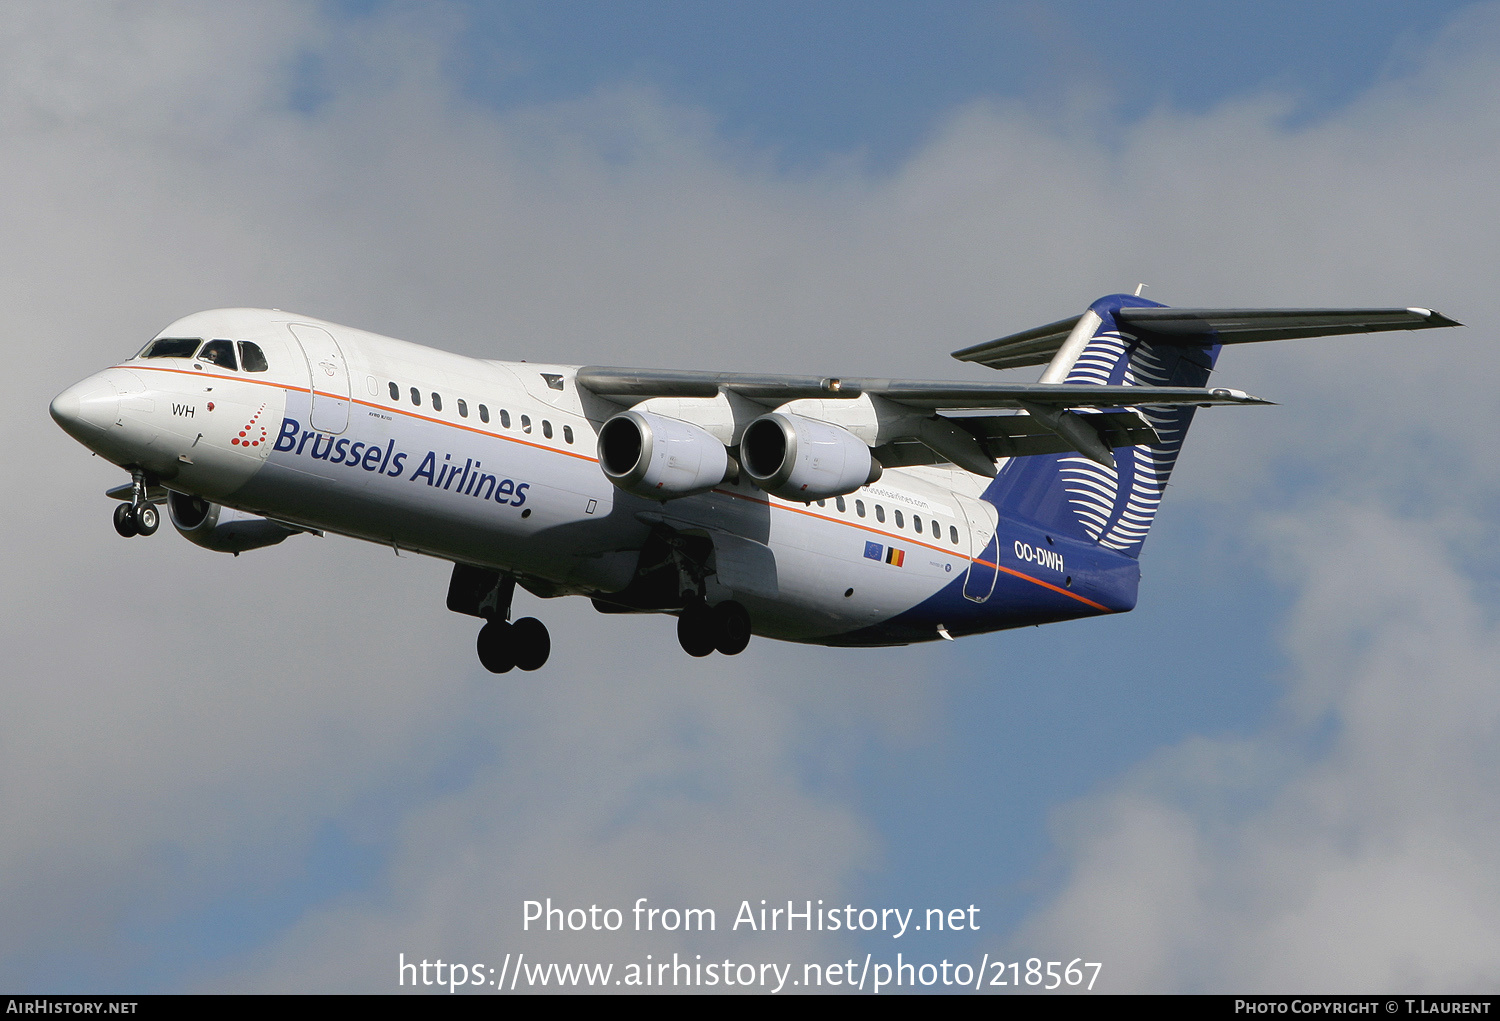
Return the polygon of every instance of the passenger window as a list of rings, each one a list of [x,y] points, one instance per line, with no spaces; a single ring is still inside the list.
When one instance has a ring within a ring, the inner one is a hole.
[[[950,525],[949,527],[950,539],[955,546],[959,543],[959,538],[958,531],[955,526]]]
[[[552,424],[547,420],[542,420],[542,431],[545,438],[549,439],[553,438],[553,431]]]
[[[898,509],[894,511],[894,519],[896,527],[900,528],[904,528],[904,521],[902,512]]]
[[[835,504],[838,511],[842,513],[846,511],[846,502],[842,496],[840,496],[835,499]]]
[[[390,396],[393,401],[399,401],[400,397],[400,387],[393,381],[389,383],[389,388]]]
[[[821,508],[826,507],[826,499],[820,499],[815,502]]]
[[[243,369],[247,372],[261,372],[268,371],[269,365],[261,348],[256,344],[249,342],[239,342],[240,358]]]
[[[482,422],[488,424],[490,420],[490,416],[487,406],[483,404],[479,404],[479,415]]]
[[[233,344],[230,340],[213,340],[203,345],[197,356],[199,360],[216,365],[220,367],[236,371],[238,367]]]
[[[877,521],[881,523],[885,523],[885,514],[883,505],[877,504],[875,506],[875,516]]]
[[[574,442],[573,432],[570,425],[563,425],[563,435],[565,443],[570,444]]]
[[[457,409],[460,416],[466,418],[468,415],[468,411],[466,403],[463,399],[457,399]]]
[[[169,338],[163,338],[152,341],[139,356],[146,359],[167,357],[184,358],[190,358],[201,343],[201,339]]]
[[[861,518],[865,517],[866,514],[865,507],[862,500],[855,500],[855,508],[857,516]]]
[[[442,401],[440,395],[436,392],[431,393],[432,406],[435,411],[442,411]]]
[[[918,534],[922,534],[924,530],[923,527],[923,522],[921,517],[917,515],[913,515],[913,527]]]
[[[422,402],[420,393],[418,389],[413,386],[410,390],[410,395],[412,403],[416,406],[420,407]]]
[[[521,426],[523,433],[530,434],[531,432],[531,421],[528,416],[523,414],[520,418]]]
[[[511,426],[511,422],[508,410],[504,409],[500,409],[500,420],[502,427],[509,429]]]

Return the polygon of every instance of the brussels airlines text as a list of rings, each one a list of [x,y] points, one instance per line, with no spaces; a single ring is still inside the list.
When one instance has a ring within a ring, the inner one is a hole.
[[[393,439],[383,446],[337,437],[312,430],[304,430],[299,420],[284,418],[273,451],[310,458],[395,478],[403,478],[409,455],[395,448]],[[452,493],[515,507],[523,506],[530,484],[482,472],[482,462],[467,457],[461,467],[446,452],[439,461],[437,452],[428,450],[407,478]]]

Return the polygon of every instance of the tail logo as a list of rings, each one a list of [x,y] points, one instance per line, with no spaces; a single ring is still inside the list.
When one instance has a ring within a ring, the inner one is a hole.
[[[1159,506],[1165,484],[1175,464],[1185,423],[1178,411],[1166,408],[1131,408],[1147,420],[1161,438],[1160,446],[1141,445],[1115,450],[1116,468],[1112,470],[1082,457],[1059,458],[1060,473],[1073,512],[1088,535],[1102,546],[1126,552],[1143,543]],[[1126,344],[1133,338],[1108,329],[1095,335],[1065,380],[1070,383],[1170,386],[1171,371],[1148,346],[1142,345],[1131,351]]]

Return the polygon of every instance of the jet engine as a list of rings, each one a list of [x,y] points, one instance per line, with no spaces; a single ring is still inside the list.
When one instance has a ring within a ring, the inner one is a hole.
[[[740,446],[741,462],[747,474],[762,490],[789,500],[808,501],[847,494],[880,478],[882,468],[865,442],[843,428],[786,412],[775,412],[756,419],[745,429]]]
[[[598,452],[601,468],[614,485],[628,493],[663,501],[706,491],[723,482],[731,471],[731,462],[724,444],[702,428],[684,421],[632,410],[620,413],[605,422],[599,433]]]
[[[234,553],[277,544],[298,530],[256,515],[215,504],[194,496],[169,491],[167,503],[171,520],[175,528],[192,543],[211,550]]]

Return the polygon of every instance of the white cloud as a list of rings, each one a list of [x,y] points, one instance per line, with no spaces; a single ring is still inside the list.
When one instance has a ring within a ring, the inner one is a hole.
[[[1276,523],[1265,543],[1283,560],[1279,568],[1300,593],[1286,640],[1292,663],[1283,715],[1266,731],[1242,738],[1197,739],[1153,757],[1115,788],[1071,806],[1059,818],[1059,839],[1070,866],[1061,888],[1016,936],[1013,946],[1030,954],[1085,953],[1104,963],[1111,991],[1485,992],[1495,986],[1500,945],[1500,889],[1489,860],[1500,829],[1496,734],[1500,718],[1500,634],[1431,519],[1399,519],[1375,509],[1327,503]]]
[[[1313,446],[1328,490],[1382,503],[1449,493],[1483,530],[1488,465],[1484,366],[1494,231],[1493,8],[1463,21],[1421,66],[1327,123],[1287,132],[1272,101],[1253,99],[1194,117],[1163,110],[1110,146],[1000,104],[968,107],[890,179],[840,164],[791,180],[721,143],[704,115],[632,89],[498,114],[460,98],[442,63],[456,26],[411,8],[347,23],[300,4],[237,9],[102,4],[27,7],[0,25],[0,276],[18,397],[0,409],[7,477],[28,480],[0,581],[8,711],[0,726],[0,899],[12,987],[86,948],[105,977],[179,973],[135,937],[289,885],[324,825],[349,830],[390,856],[373,887],[276,921],[248,948],[232,941],[192,969],[200,980],[293,988],[383,988],[395,949],[488,958],[514,936],[514,905],[524,896],[698,898],[728,908],[742,896],[838,896],[881,860],[881,837],[858,810],[851,749],[930,738],[945,649],[874,655],[757,646],[710,677],[678,654],[666,620],[594,617],[585,607],[541,606],[560,647],[546,676],[496,684],[473,665],[470,624],[441,610],[442,566],[336,540],[300,539],[231,561],[162,536],[120,543],[98,492],[118,479],[44,419],[49,397],[189,310],[231,304],[276,305],[475,354],[625,363],[981,377],[944,359],[949,349],[1054,318],[1143,277],[1174,304],[1426,302],[1476,324],[1466,336],[1275,346],[1226,354],[1226,377],[1290,405],[1200,427],[1176,488],[1224,506],[1224,529],[1245,523],[1244,506],[1279,506],[1281,452]],[[1303,751],[1293,772],[1255,740],[1195,743],[1175,755],[1225,778],[1188,806],[1148,788],[1102,802],[1108,839],[1075,835],[1078,873],[1034,932],[1139,929],[1149,935],[1107,959],[1128,985],[1207,985],[1226,974],[1211,937],[1183,949],[1221,899],[1272,893],[1294,905],[1255,931],[1310,940],[1348,902],[1338,888],[1406,874],[1432,918],[1462,932],[1488,888],[1465,863],[1478,844],[1445,812],[1390,853],[1359,856],[1276,817],[1260,858],[1283,863],[1273,882],[1221,864],[1244,858],[1248,824],[1230,819],[1227,837],[1202,821],[1243,773],[1299,812],[1344,793],[1339,811],[1370,824],[1422,797],[1356,735],[1400,720],[1406,692],[1354,643],[1335,656],[1309,642],[1297,706],[1343,724],[1330,752]],[[1432,590],[1456,609],[1371,646],[1394,657],[1445,638],[1461,651],[1436,670],[1466,670],[1486,639],[1438,550]],[[1320,595],[1325,561],[1351,546],[1293,536],[1308,615],[1343,636],[1408,604],[1364,597],[1343,615]],[[322,66],[329,92],[309,114],[287,108],[300,68]],[[1417,527],[1378,511],[1355,517],[1365,536],[1411,542]],[[1393,577],[1351,558],[1365,593],[1403,592]],[[1416,427],[1461,456],[1434,463]]]

